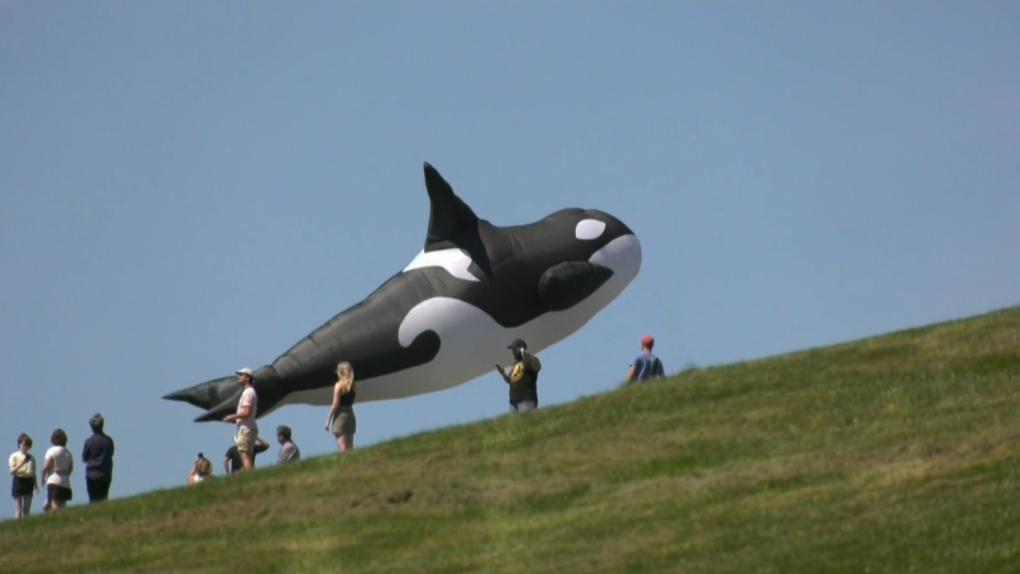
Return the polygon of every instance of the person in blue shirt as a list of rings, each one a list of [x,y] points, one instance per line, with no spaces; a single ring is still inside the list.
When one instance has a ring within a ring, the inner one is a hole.
[[[643,381],[654,378],[661,378],[665,376],[663,365],[660,359],[652,353],[655,341],[651,335],[645,335],[641,340],[641,351],[634,359],[631,363],[627,376],[627,382],[638,381]]]

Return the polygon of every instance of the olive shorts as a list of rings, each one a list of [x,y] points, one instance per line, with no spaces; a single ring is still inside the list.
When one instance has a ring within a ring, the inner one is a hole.
[[[353,435],[356,431],[356,418],[352,407],[348,405],[341,405],[335,417],[332,428],[332,433],[338,437],[342,435]]]

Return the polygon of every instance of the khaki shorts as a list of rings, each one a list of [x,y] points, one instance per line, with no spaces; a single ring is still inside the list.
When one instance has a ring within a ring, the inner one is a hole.
[[[245,427],[239,428],[234,440],[239,452],[244,452],[250,454],[254,453],[253,452],[254,445],[258,436],[258,431],[249,429]]]

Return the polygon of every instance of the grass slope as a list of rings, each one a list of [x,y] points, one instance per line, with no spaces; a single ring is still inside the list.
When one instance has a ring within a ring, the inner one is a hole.
[[[0,525],[0,570],[14,572],[345,572],[516,572],[565,574],[575,572],[1016,572],[1020,567],[1020,506],[1016,490],[1017,386],[1020,381],[1020,311],[1019,307],[967,319],[761,360],[684,372],[666,381],[632,386],[521,416],[507,416],[429,432],[355,451],[309,459],[289,467],[270,467],[196,486],[166,490]]]

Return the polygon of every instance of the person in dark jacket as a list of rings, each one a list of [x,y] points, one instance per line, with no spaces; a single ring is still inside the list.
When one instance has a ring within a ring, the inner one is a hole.
[[[114,448],[114,440],[104,433],[104,417],[97,412],[89,421],[93,434],[85,442],[82,454],[82,460],[86,466],[85,478],[90,504],[107,500],[112,481]]]

